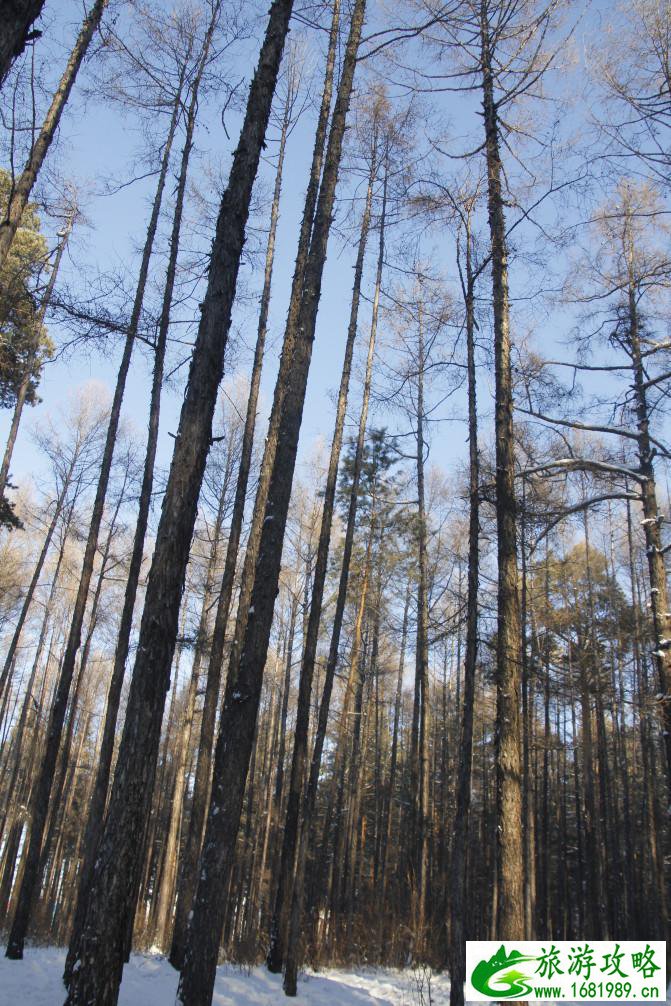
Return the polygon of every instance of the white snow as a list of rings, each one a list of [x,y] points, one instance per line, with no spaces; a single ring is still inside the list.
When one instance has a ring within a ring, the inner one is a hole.
[[[225,963],[217,969],[213,1006],[280,1006],[291,1003],[301,1006],[420,1006],[429,1002],[426,973],[421,970],[359,969],[351,971],[330,969],[299,974],[298,995],[293,1001],[286,998],[282,989],[282,976],[270,974],[262,967],[247,969]],[[66,951],[53,948],[27,948],[23,961],[12,961],[0,956],[0,1006],[61,1006],[66,996],[61,980]],[[134,954],[125,969],[118,1006],[173,1006],[179,976],[162,956],[150,954]],[[431,978],[431,1006],[449,1006],[449,980],[447,976],[433,974]],[[423,981],[423,997],[419,989]]]
[[[355,970],[329,969],[299,975],[298,996],[289,1001],[282,992],[282,975],[271,975],[262,967],[247,969],[226,963],[217,969],[213,1006],[279,1006],[294,1003],[298,1006],[430,1006],[449,1006],[449,980],[447,976],[432,974],[423,968],[401,970],[364,968]],[[61,980],[66,950],[58,948],[26,948],[24,961],[11,961],[0,955],[0,1006],[61,1006],[65,998],[65,991]],[[178,975],[160,954],[133,954],[125,969],[118,1006],[174,1006]],[[580,1004],[564,1002],[560,1006],[584,1006]],[[595,1002],[591,1006],[609,1006]],[[667,1006],[671,1001],[667,990]],[[427,982],[430,977],[430,998]],[[549,1002],[544,1006],[558,1006]]]

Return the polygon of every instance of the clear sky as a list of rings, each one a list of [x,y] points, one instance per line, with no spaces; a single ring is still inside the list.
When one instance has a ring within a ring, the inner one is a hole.
[[[91,83],[90,75],[83,70],[63,118],[57,146],[50,155],[50,162],[64,177],[74,179],[83,194],[82,203],[88,226],[76,228],[60,276],[83,295],[96,270],[123,270],[130,290],[137,273],[138,249],[143,240],[155,178],[140,182],[113,195],[100,195],[104,178],[130,178],[138,145],[137,124],[132,114],[92,97],[83,102],[82,87]],[[306,405],[302,445],[309,444],[329,430],[331,408],[328,394],[337,386],[351,291],[351,247],[343,237],[334,236],[330,243],[308,399]],[[314,129],[315,113],[308,108],[290,138],[287,151],[275,263],[268,352],[262,394],[266,409],[270,400],[288,298]],[[90,352],[75,352],[46,366],[40,387],[41,405],[27,411],[12,463],[14,479],[19,485],[39,461],[31,442],[30,429],[45,411],[53,412],[63,404],[67,393],[88,380],[101,381],[112,390],[119,352],[98,353],[93,347]],[[202,116],[193,161],[196,179],[213,205],[218,201],[217,188],[202,175],[209,161],[220,162],[224,179],[241,119],[235,112],[227,112],[224,130],[220,117],[222,98],[209,94]],[[78,3],[54,0],[46,5],[44,26],[54,72],[61,68],[77,28]],[[144,431],[151,363],[146,352],[136,350],[125,398],[124,413],[139,430]],[[233,364],[236,371],[247,372],[250,360],[256,333],[254,304],[247,302],[234,320]],[[182,389],[174,388],[164,392],[159,463],[167,465],[172,441],[167,434],[176,429]],[[236,83],[245,75],[245,91],[256,59],[257,40],[240,44],[231,74]],[[266,198],[272,184],[278,130],[273,128],[261,177]],[[267,226],[268,198],[252,223],[257,232],[248,244],[262,250],[265,236],[257,231]],[[247,265],[241,270],[240,283],[258,292],[262,278]],[[11,415],[8,410],[0,414],[0,437],[5,437]],[[160,283],[164,270],[164,259],[154,259],[153,276]],[[51,333],[58,344],[64,334],[52,323]],[[209,245],[209,236],[198,240],[202,251]],[[184,355],[183,351],[172,350],[173,363]],[[185,310],[174,308],[173,317],[184,318]],[[265,5],[262,14],[256,28],[265,24]],[[122,10],[117,27],[124,22]]]
[[[139,139],[136,117],[93,96],[84,101],[84,91],[92,82],[87,68],[81,74],[63,118],[57,145],[50,157],[50,169],[77,182],[88,226],[75,230],[62,278],[83,294],[96,271],[123,271],[129,290],[133,287],[155,179],[151,178],[110,195],[101,195],[105,178],[127,179],[133,174]],[[356,236],[344,219],[347,202],[342,203],[330,243],[301,439],[301,458],[312,458],[315,442],[329,442],[349,309]],[[270,316],[270,339],[262,390],[265,410],[271,398],[288,297],[314,129],[314,110],[307,110],[292,134],[287,151]],[[46,366],[40,389],[42,404],[27,411],[11,467],[15,483],[22,484],[41,465],[29,433],[46,412],[56,412],[71,390],[92,379],[112,388],[119,353],[111,349],[103,355],[93,347],[90,352],[77,352]],[[228,110],[222,127],[222,96],[211,93],[206,99],[197,138],[193,177],[214,208],[218,200],[218,185],[205,174],[208,164],[218,165],[225,180],[240,121],[239,112]],[[425,101],[426,120],[419,130],[420,145],[451,132],[455,148],[465,148],[481,127],[474,98],[442,94]],[[43,26],[46,33],[35,54],[49,61],[49,76],[54,79],[64,64],[78,25],[82,5],[74,0],[47,0]],[[466,431],[454,418],[463,415],[463,398],[458,395],[436,413],[443,421],[432,429],[432,461],[446,467],[464,455]],[[540,312],[523,301],[515,307],[519,333],[537,329],[542,343],[560,343],[570,328],[572,316],[552,309],[545,297]],[[123,410],[127,418],[144,435],[151,363],[146,351],[136,350]],[[256,333],[255,300],[248,301],[235,314],[228,372],[247,372]],[[255,36],[236,46],[229,73],[245,97],[266,17],[266,4],[259,4]],[[446,275],[456,296],[453,237],[436,229],[426,237],[423,250],[432,267]],[[176,381],[163,397],[159,465],[167,467],[179,413],[181,386]],[[266,226],[277,130],[273,131],[257,192],[265,192],[264,209],[252,219],[255,232],[249,244],[263,251],[263,230]],[[570,90],[579,83],[584,31],[600,22],[602,4],[585,4],[585,20],[573,40],[578,59],[564,86]],[[513,293],[534,288],[539,275],[524,257],[513,269]],[[485,424],[491,411],[491,381],[488,368],[482,367],[479,402]],[[539,232],[530,226],[514,235],[513,244],[520,252],[530,252]],[[260,270],[244,266],[239,281],[249,293],[260,289]],[[569,115],[576,124],[589,107],[590,94],[585,92]],[[366,339],[370,307],[365,301],[361,310],[360,343]],[[540,222],[554,223],[557,203],[537,211]],[[368,23],[383,24],[383,6],[371,3]],[[371,239],[365,293],[370,293],[375,240]],[[195,316],[196,299],[173,312],[174,317]],[[122,32],[128,13],[112,1],[112,11]],[[342,197],[351,196],[354,182],[344,174],[339,191]],[[164,261],[157,257],[152,274],[157,285],[162,280]],[[5,438],[10,416],[8,409],[0,415],[0,437]],[[208,247],[209,238],[204,231],[197,240],[201,252]],[[350,415],[358,407],[358,385],[351,396]],[[184,347],[172,347],[172,363],[184,355]],[[380,353],[387,353],[384,323],[380,335]],[[441,397],[440,376],[433,383],[433,395]],[[55,325],[50,329],[58,344],[63,334]],[[372,421],[394,423],[385,413]],[[412,237],[416,224],[406,225],[405,235]],[[393,78],[396,74],[386,66],[385,75]],[[366,77],[359,68],[359,87]],[[562,212],[574,212],[567,202]]]

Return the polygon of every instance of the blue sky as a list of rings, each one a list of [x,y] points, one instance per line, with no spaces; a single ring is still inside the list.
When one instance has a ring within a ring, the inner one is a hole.
[[[83,208],[89,225],[74,231],[69,254],[63,263],[61,277],[70,284],[85,275],[79,266],[127,270],[129,286],[137,272],[137,248],[143,238],[155,181],[139,182],[114,196],[92,195],[106,175],[122,178],[129,173],[138,142],[132,117],[91,98],[84,104],[76,91],[63,116],[58,145],[49,156],[65,177],[74,177],[85,194]],[[311,446],[315,438],[329,431],[329,394],[337,384],[351,289],[351,249],[335,238],[329,250],[302,442]],[[270,335],[262,395],[266,406],[270,400],[290,285],[312,141],[314,115],[308,109],[291,136],[287,150],[271,304]],[[69,354],[46,367],[40,387],[41,405],[27,411],[12,463],[13,478],[19,485],[39,461],[29,435],[30,427],[38,424],[44,411],[52,412],[64,404],[65,393],[90,380],[101,381],[112,389],[119,352],[101,354],[94,352]],[[239,126],[239,115],[226,114],[227,137],[219,119],[219,103],[210,99],[198,133],[194,166],[200,171],[209,157],[221,161],[224,177]],[[139,431],[144,431],[151,363],[146,352],[136,350],[125,398],[124,413]],[[56,22],[48,21],[49,43],[64,60],[66,47],[77,30],[72,17],[78,13],[79,4],[65,2]],[[162,432],[159,463],[166,466],[172,442],[167,434],[177,426],[181,393],[166,391],[162,407]],[[237,311],[234,326],[241,328],[245,343],[252,349],[256,332],[253,304]],[[253,40],[241,46],[236,71],[249,78],[255,57],[257,43]],[[272,162],[277,145],[274,129],[261,175],[268,193],[274,177]],[[252,354],[241,346],[234,355],[235,371],[246,372]],[[259,290],[260,278],[246,266],[241,271],[241,282]],[[0,437],[6,436],[10,415],[8,410],[0,415]],[[266,213],[251,221],[256,228],[267,226]],[[155,259],[155,276],[160,282],[164,263]],[[59,343],[60,332],[55,325],[50,331]],[[89,83],[84,72],[77,83]],[[218,194],[208,193],[214,202]]]
[[[124,178],[130,174],[139,139],[133,116],[92,97],[84,103],[81,93],[91,80],[85,69],[65,112],[57,145],[50,157],[50,165],[66,177],[73,177],[83,192],[83,208],[90,226],[76,230],[62,276],[69,282],[85,285],[87,269],[125,270],[129,286],[133,286],[154,180],[140,182],[114,195],[97,195],[104,177]],[[312,458],[315,442],[329,439],[348,316],[356,236],[339,230],[331,236],[301,438],[300,458]],[[286,310],[313,137],[314,111],[307,111],[292,134],[287,150],[270,315],[270,336],[262,392],[266,409],[270,400]],[[15,483],[22,484],[41,463],[30,437],[30,428],[40,424],[40,417],[61,407],[69,391],[91,379],[113,388],[118,352],[77,352],[46,367],[40,389],[42,404],[27,411],[11,467]],[[203,186],[203,169],[209,161],[220,165],[224,179],[239,127],[239,114],[228,111],[225,119],[230,140],[220,122],[221,98],[212,95],[207,99],[196,143],[195,176]],[[442,136],[449,129],[456,149],[466,146],[481,127],[473,98],[442,94],[426,100],[427,120],[419,135]],[[50,54],[50,72],[59,73],[76,32],[82,5],[69,0],[46,4],[44,55]],[[447,468],[464,456],[466,431],[455,419],[463,414],[463,397],[458,395],[437,414],[444,420],[432,429],[432,461]],[[519,333],[538,328],[541,344],[560,343],[573,321],[571,313],[553,310],[544,299],[540,311],[523,302],[515,307]],[[143,438],[145,426],[151,363],[146,352],[136,350],[125,399],[124,413]],[[246,373],[256,333],[254,300],[235,312],[234,328],[243,339],[232,338],[232,371]],[[452,236],[435,228],[425,239],[423,253],[436,269],[446,274],[456,294]],[[164,392],[158,464],[167,468],[181,400],[180,388]],[[257,38],[251,38],[238,46],[231,70],[232,78],[249,80],[256,58]],[[513,294],[532,288],[537,281],[525,261],[513,266]],[[491,377],[488,368],[481,367],[479,402],[486,430],[491,401]],[[595,4],[575,39],[576,51],[581,54],[583,32],[599,18],[601,4]],[[247,266],[241,271],[240,281],[258,292],[261,277]],[[522,251],[527,249],[539,233],[530,227],[514,236]],[[365,301],[360,314],[360,349],[367,337],[369,307]],[[371,236],[365,293],[370,292],[376,240]],[[273,178],[272,162],[262,166],[262,185],[268,194]],[[352,179],[344,175],[338,192],[344,198],[352,193]],[[543,223],[551,223],[557,206],[551,205],[539,212]],[[568,126],[577,125],[590,97],[585,95],[583,108],[572,112]],[[0,437],[5,437],[10,417],[7,410],[0,415]],[[359,396],[358,385],[350,395],[350,416],[356,413]],[[566,76],[564,86],[571,90],[579,80],[579,70]],[[154,276],[159,283],[163,273],[163,260],[155,259]],[[267,227],[265,212],[252,220],[255,229]],[[384,321],[380,335],[380,353],[387,353]],[[265,5],[259,5],[258,29],[265,25]],[[369,22],[380,18],[380,8],[372,4]],[[270,161],[276,149],[275,130],[267,152]],[[218,200],[215,186],[209,185],[208,197],[213,204]],[[372,422],[394,423],[387,413]],[[337,217],[340,225],[347,205],[343,203]],[[51,332],[58,343],[61,334],[55,326]],[[210,239],[204,237],[198,243],[204,250]],[[121,10],[118,25],[123,26],[125,14]],[[441,394],[440,378],[433,393]],[[359,88],[365,83],[360,69]]]

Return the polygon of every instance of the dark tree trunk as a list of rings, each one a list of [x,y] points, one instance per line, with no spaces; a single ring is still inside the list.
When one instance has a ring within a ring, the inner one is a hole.
[[[3,22],[0,28],[0,88],[4,82],[13,62],[21,55],[29,41],[40,36],[42,32],[32,27],[36,19],[40,16],[45,0],[6,0],[3,12]]]
[[[475,295],[472,265],[472,244],[469,213],[466,218],[466,274],[464,288],[467,348],[469,455],[469,518],[466,641],[461,727],[455,815],[450,866],[450,932],[449,936],[450,956],[450,1006],[464,1006],[464,985],[466,978],[465,943],[468,934],[465,923],[470,803],[471,791],[475,687],[478,647],[479,536],[480,532],[479,503],[479,463],[476,368],[475,363]]]
[[[66,498],[71,486],[75,465],[75,458],[69,467],[58,497],[55,503],[53,515],[48,527],[44,542],[40,551],[13,633],[0,677],[0,700],[3,700],[11,685],[12,672],[17,648],[20,640],[22,631],[45,563],[52,539],[65,504]]]
[[[201,872],[177,998],[187,1006],[200,1006],[211,999],[225,908],[222,897],[230,874],[255,728],[281,562],[282,550],[322,280],[346,122],[366,1],[356,0],[331,127],[300,302],[291,364],[285,388],[281,366],[275,400],[282,399],[278,414],[277,448],[274,455],[245,632],[237,667],[232,661],[226,687],[215,756],[214,781],[201,862]]]
[[[281,863],[272,921],[267,965],[271,972],[281,972],[286,934],[285,908],[290,902],[295,863],[300,805],[305,783],[310,705],[332,525],[339,463],[347,404],[354,346],[357,333],[358,313],[365,254],[370,222],[374,180],[377,170],[377,152],[373,151],[356,262],[350,316],[327,476],[308,621],[300,677],[290,781],[284,826]]]
[[[237,613],[231,647],[229,676],[237,673],[241,646],[245,631],[265,515],[265,510],[279,433],[279,424],[284,393],[292,367],[295,338],[317,198],[330,108],[338,29],[340,0],[335,0],[327,60],[325,80],[302,219],[280,366],[265,445],[241,577]],[[266,323],[262,308],[252,384],[247,411],[244,445],[229,545],[213,634],[206,711],[207,747],[200,743],[204,755],[196,818],[191,839],[189,866],[193,873],[185,887],[182,912],[188,912],[195,894],[197,867],[196,849],[200,850],[210,783],[212,742],[227,623],[232,593],[238,545],[242,526],[254,431],[256,402]],[[182,945],[176,945],[173,962],[178,965],[183,956],[185,935],[184,926],[180,923],[179,935]],[[267,255],[266,266],[266,291],[269,297],[270,270]]]
[[[413,950],[419,959],[423,959],[426,937],[426,919],[429,864],[429,694],[428,663],[429,657],[428,634],[428,588],[427,523],[425,497],[424,379],[426,366],[423,309],[420,303],[418,320],[416,447],[415,467],[418,498],[417,523],[417,554],[418,564],[416,644],[415,649],[415,689],[417,716],[416,733],[416,763],[414,769],[417,784],[414,796],[414,892],[413,905],[414,943]]]
[[[521,625],[518,590],[512,384],[507,251],[498,112],[495,100],[487,8],[483,2],[481,16],[482,82],[488,189],[488,207],[491,247],[494,323],[495,379],[496,503],[498,576],[496,759],[497,769],[497,838],[498,860],[497,904],[497,938],[506,939],[524,939],[524,882],[523,869],[521,759],[520,746]]]
[[[50,799],[51,803],[51,819],[44,838],[38,875],[38,884],[44,873],[52,842],[57,813],[62,804],[63,794],[66,789],[66,776],[68,769],[76,717],[77,709],[98,617],[99,606],[106,575],[119,512],[125,501],[124,497],[127,483],[127,471],[109,526],[101,557],[96,586],[93,594],[88,621],[88,626],[78,668],[76,682],[71,699],[67,725],[59,753],[60,767],[54,767],[54,780]]]
[[[188,915],[195,895],[198,863],[210,790],[216,711],[219,699],[226,633],[229,617],[252,460],[253,447],[267,327],[285,152],[291,113],[291,92],[288,92],[281,133],[266,254],[263,291],[261,297],[257,335],[242,443],[240,462],[223,575],[218,599],[208,665],[191,814],[181,865],[173,934],[169,957],[171,964],[178,969],[182,967]]]
[[[313,826],[313,813],[315,808],[323,748],[325,739],[331,698],[339,654],[340,639],[347,595],[358,503],[358,496],[370,396],[384,255],[385,215],[383,210],[380,221],[380,236],[375,289],[363,392],[349,501],[342,562],[324,683],[320,704],[307,787],[303,799],[303,806],[300,816],[299,845],[297,850],[291,903],[289,909],[286,961],[286,970],[290,983],[297,973],[298,945],[302,920],[305,880],[306,859],[310,832]]]
[[[274,0],[227,186],[222,199],[212,251],[208,282],[151,567],[125,723],[105,828],[100,843],[80,946],[80,968],[74,969],[67,1002],[72,1006],[95,1001],[98,1006],[115,1006],[121,978],[126,920],[135,903],[137,860],[152,793],[162,716],[177,633],[177,620],[202,479],[212,435],[212,421],[223,364],[253,184],[256,177],[293,4],[291,0]]]
[[[579,653],[579,684],[581,711],[581,733],[584,800],[582,819],[585,848],[586,894],[586,917],[590,924],[585,935],[591,939],[602,939],[602,925],[601,918],[604,902],[601,861],[600,831],[594,783],[594,767],[595,763],[589,681],[584,656]]]
[[[671,614],[661,532],[662,515],[658,506],[653,458],[655,453],[652,446],[649,427],[649,411],[646,391],[647,383],[640,342],[640,326],[638,314],[637,293],[633,277],[633,248],[630,248],[628,299],[629,328],[628,339],[633,374],[634,396],[637,423],[639,464],[642,476],[641,487],[643,522],[650,589],[650,601],[655,642],[654,658],[657,670],[660,699],[659,705],[666,762],[666,776],[667,788],[671,794]]]
[[[647,879],[639,895],[642,920],[644,916],[643,906],[648,905],[655,918],[660,920],[659,933],[666,933],[667,924],[667,895],[664,874],[664,862],[657,823],[657,804],[654,784],[655,774],[652,770],[653,752],[647,704],[647,671],[641,627],[640,607],[634,559],[631,502],[627,499],[627,544],[632,606],[634,622],[633,650],[638,693],[637,697],[642,766],[644,783],[643,790],[642,815],[647,824],[646,856],[643,857],[648,869],[645,875]]]
[[[408,615],[410,599],[410,589],[408,585],[405,599],[402,625],[393,719],[389,777],[384,805],[383,818],[381,828],[382,833],[380,855],[380,867],[379,874],[382,905],[384,909],[380,914],[380,933],[385,931],[385,914],[389,914],[389,908],[386,903],[387,882],[388,874],[387,868],[388,854],[391,838],[394,794],[395,790],[398,758],[400,716],[402,695],[403,677],[405,666],[405,655],[408,627]]]
[[[334,780],[337,790],[334,803],[334,811],[327,815],[325,833],[333,826],[334,846],[329,874],[328,897],[331,911],[329,923],[332,947],[338,933],[341,917],[347,848],[347,818],[351,804],[352,792],[349,785],[353,782],[358,754],[364,682],[364,659],[362,655],[364,619],[366,612],[371,572],[373,545],[375,534],[375,506],[373,502],[355,621],[349,659],[350,665],[340,717],[337,748],[334,769]],[[285,973],[285,987],[291,981],[295,985],[297,978],[299,932],[290,932]],[[326,839],[323,844],[323,855],[326,851]],[[295,990],[286,994],[296,995]]]
[[[59,583],[59,577],[65,551],[69,523],[68,519],[59,552],[45,609],[33,662],[11,746],[6,758],[0,783],[5,797],[5,805],[0,823],[0,840],[4,837],[8,820],[13,820],[13,815],[23,801],[16,798],[17,789],[26,737],[26,726],[35,701],[33,692]],[[14,860],[18,852],[18,843],[12,854],[5,848],[4,859],[5,866],[0,889],[0,925],[7,918],[12,877],[14,873]],[[4,789],[4,776],[9,766],[11,754],[14,758],[11,775]]]

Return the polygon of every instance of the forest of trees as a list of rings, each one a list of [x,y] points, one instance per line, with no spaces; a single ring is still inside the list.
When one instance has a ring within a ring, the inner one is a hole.
[[[452,1006],[464,1006],[465,939],[666,939],[671,861],[671,609],[667,580],[671,372],[671,0],[396,0],[43,0],[0,2],[0,591],[0,930],[17,969],[27,942],[67,947],[62,1002],[114,1006],[131,950],[157,948],[179,973],[178,1004],[210,1006],[218,961],[264,964],[294,997],[300,968],[330,964],[423,965],[450,972]]]

